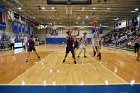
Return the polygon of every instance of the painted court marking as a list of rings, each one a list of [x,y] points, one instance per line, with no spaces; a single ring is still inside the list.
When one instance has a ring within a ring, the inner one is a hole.
[[[32,69],[39,63],[41,63],[41,61],[45,60],[47,57],[55,53],[51,53],[48,55],[40,61],[30,68],[20,75],[15,79],[11,82],[9,83],[11,84],[22,76],[27,72],[28,72]],[[108,71],[121,80],[127,83],[126,81],[114,73],[112,72],[114,71],[112,71],[103,65],[101,64],[96,60],[94,61],[98,63],[98,65],[102,66]],[[89,64],[88,62],[87,65],[91,65],[95,70],[97,68],[91,63]],[[89,55],[88,55],[91,59],[95,59]],[[76,74],[74,72],[75,78],[76,79],[77,79]],[[58,58],[58,57],[59,56],[55,57]],[[77,61],[77,63],[78,63],[78,62]],[[82,66],[82,65],[81,64],[81,66]],[[84,66],[84,65],[83,64],[83,66]]]

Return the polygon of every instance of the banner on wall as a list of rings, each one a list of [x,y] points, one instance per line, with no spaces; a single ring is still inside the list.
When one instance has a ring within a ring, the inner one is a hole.
[[[6,28],[7,16],[7,12],[5,8],[5,7],[0,5],[0,28],[1,30],[5,30]]]
[[[18,22],[16,21],[14,21],[13,26],[13,32],[16,33],[18,32]]]
[[[21,29],[22,30],[21,33],[24,33],[25,29],[25,25],[23,23]]]
[[[20,23],[18,23],[18,32],[21,33],[22,33],[21,26],[23,25]]]
[[[7,22],[8,18],[8,14],[6,10],[4,10],[6,11],[2,13],[2,22],[8,23]]]
[[[15,13],[14,12],[14,17],[15,19],[19,19],[19,14]]]
[[[6,28],[6,23],[2,22],[0,22],[0,29],[5,30]]]
[[[30,26],[30,34],[34,34],[34,31],[32,26]]]
[[[6,11],[5,7],[0,5],[0,12],[2,12],[2,13]]]
[[[57,27],[53,27],[50,31],[50,34],[55,36],[58,35],[58,31]]]
[[[21,21],[25,21],[25,18],[21,16]]]
[[[25,29],[26,34],[28,34],[28,24],[27,26],[26,24]]]

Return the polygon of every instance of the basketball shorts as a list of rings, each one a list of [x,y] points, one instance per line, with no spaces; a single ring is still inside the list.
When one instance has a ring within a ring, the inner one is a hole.
[[[28,47],[28,51],[31,52],[32,51],[36,51],[35,47]]]
[[[135,52],[138,52],[140,47],[140,44],[139,43],[135,43],[134,49],[135,47]]]
[[[66,47],[66,53],[72,52],[70,53],[74,54],[74,48],[72,47]]]

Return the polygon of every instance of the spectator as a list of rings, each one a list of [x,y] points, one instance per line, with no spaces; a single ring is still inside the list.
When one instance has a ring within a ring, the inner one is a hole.
[[[15,38],[13,37],[10,38],[11,49],[15,50],[14,49]]]

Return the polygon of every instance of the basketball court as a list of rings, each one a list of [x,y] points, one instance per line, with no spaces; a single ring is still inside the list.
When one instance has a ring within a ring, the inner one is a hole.
[[[109,84],[127,84],[134,80],[135,80],[136,84],[140,82],[139,75],[139,62],[135,61],[135,54],[131,52],[104,47],[103,47],[102,51],[103,55],[103,59],[100,61],[95,57],[93,57],[92,51],[92,47],[88,46],[87,58],[83,58],[83,53],[80,58],[76,58],[77,62],[76,66],[73,62],[73,59],[70,53],[65,63],[62,62],[65,52],[63,51],[66,46],[63,44],[59,45],[53,44],[49,44],[45,45],[39,46],[37,48],[38,53],[41,55],[42,60],[39,61],[34,53],[29,62],[29,63],[25,64],[25,57],[24,59],[25,52],[23,52],[15,54],[13,52],[15,51],[8,51],[5,53],[1,54],[1,73],[2,76],[5,71],[6,78],[1,77],[1,83],[10,84],[15,84],[19,85],[26,84],[41,84],[41,85],[45,83],[45,84],[52,85],[55,83],[57,85],[62,85],[64,84],[69,85],[76,84],[76,85],[84,83],[85,84],[104,84],[108,81]],[[4,68],[5,65],[8,68]],[[18,61],[16,60],[21,60],[23,61]],[[9,60],[11,60],[10,62],[9,64]]]
[[[140,81],[140,62],[137,53],[134,53],[136,43],[140,45],[140,40],[137,42],[135,42],[140,33],[140,1],[138,0],[71,0],[0,0],[0,92],[6,93],[10,93],[9,91],[13,93],[19,92],[24,93],[43,93],[47,90],[51,93],[58,93],[58,91],[62,93],[75,93],[79,92],[84,93],[84,92],[91,93],[138,93]],[[100,44],[95,45],[97,55],[94,56],[93,43],[96,39],[96,35],[99,40],[96,40]],[[82,46],[82,39],[85,45],[86,50],[81,50],[80,43]],[[78,42],[78,49],[75,53],[74,46],[75,42]],[[68,46],[73,46],[69,51],[67,58],[64,56],[67,54],[67,50]],[[101,52],[101,61],[98,57]],[[84,35],[86,35],[86,39],[83,39]],[[33,47],[30,52],[31,45],[31,43]],[[32,50],[37,52],[37,56]],[[82,51],[80,58],[78,55]],[[16,92],[14,90],[14,88],[18,88]],[[6,90],[6,87],[10,89]],[[25,92],[24,89],[28,91]],[[76,64],[73,62],[76,61]],[[34,35],[32,39],[32,35]],[[125,89],[123,92],[123,88]]]

